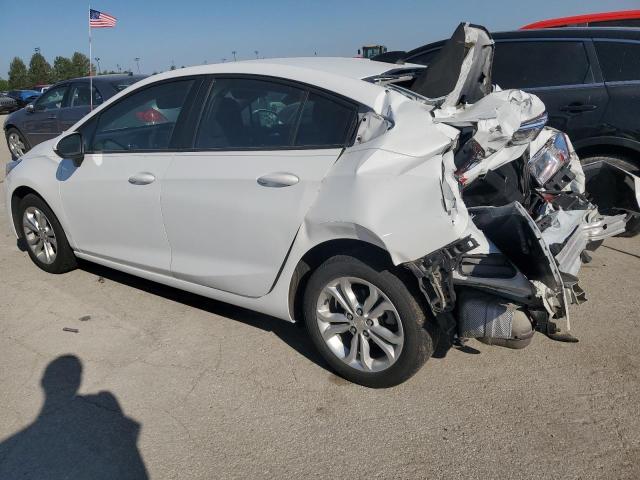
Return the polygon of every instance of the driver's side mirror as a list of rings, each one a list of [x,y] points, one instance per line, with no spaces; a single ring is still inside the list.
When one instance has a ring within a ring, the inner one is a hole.
[[[31,113],[33,113],[35,111],[35,107],[33,103],[28,103],[25,108],[26,112]]]
[[[73,132],[60,139],[54,149],[55,153],[63,159],[71,159],[76,166],[80,166],[84,158],[84,146],[82,136],[79,132]]]

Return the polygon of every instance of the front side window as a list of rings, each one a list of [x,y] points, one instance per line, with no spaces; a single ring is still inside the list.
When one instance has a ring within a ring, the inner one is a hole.
[[[216,80],[206,105],[196,138],[196,148],[209,149],[277,148],[290,146],[298,116],[305,94],[304,90],[286,85],[262,80],[222,78]]]
[[[90,106],[89,84],[83,83],[81,84],[73,84],[70,89],[68,105],[69,107]],[[94,85],[93,87],[93,106],[98,105],[102,103],[103,99],[101,95]]]
[[[640,80],[640,43],[612,42],[596,41],[595,44],[601,68],[606,82]]]
[[[65,85],[48,90],[40,96],[35,104],[35,109],[39,111],[44,111],[57,109],[61,108],[64,96],[67,86]]]
[[[100,115],[91,144],[90,151],[164,150],[168,148],[174,129],[190,88],[193,84],[193,80],[177,80],[156,85],[139,90],[117,102]]]
[[[535,88],[552,86],[575,85],[593,82],[593,75],[583,43],[579,41],[518,41],[514,42],[496,42],[493,69],[493,83],[504,89],[511,88]]]

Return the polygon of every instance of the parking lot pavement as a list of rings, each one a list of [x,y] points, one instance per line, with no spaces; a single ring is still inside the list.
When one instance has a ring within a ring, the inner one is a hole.
[[[44,478],[115,478],[281,478],[541,478],[640,478],[640,314],[640,238],[608,240],[582,272],[582,285],[591,300],[572,310],[572,328],[580,344],[559,343],[537,334],[529,347],[517,352],[472,341],[466,350],[450,350],[443,359],[431,359],[411,381],[390,390],[371,390],[348,383],[329,372],[315,354],[302,329],[265,316],[181,292],[87,263],[80,269],[58,277],[39,271],[17,247],[8,225],[3,188],[0,211],[0,478],[15,478],[15,464],[28,464],[31,473],[46,472]],[[10,158],[3,140],[0,165]]]

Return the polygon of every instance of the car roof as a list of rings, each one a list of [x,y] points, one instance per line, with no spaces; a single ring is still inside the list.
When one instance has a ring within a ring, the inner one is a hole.
[[[407,64],[400,66],[358,58],[334,57],[299,57],[295,58],[284,58],[262,59],[211,64],[182,68],[161,73],[147,78],[135,84],[135,88],[140,88],[154,82],[187,76],[213,74],[225,74],[252,75],[278,78],[307,84],[328,90],[347,97],[369,106],[374,105],[379,94],[385,90],[379,86],[362,80],[368,77],[380,75],[391,70],[423,68],[419,65]]]
[[[603,38],[612,39],[635,40],[640,41],[640,28],[626,27],[565,27],[561,28],[552,28],[491,32],[492,38],[496,40],[513,39],[546,39],[579,38]],[[404,58],[408,58],[414,55],[443,45],[448,39],[423,45],[407,52]]]
[[[140,75],[118,74],[107,74],[90,77],[88,76],[69,79],[59,82],[56,85],[60,83],[71,82],[75,81],[78,82],[89,82],[91,78],[92,81],[97,83],[104,82],[116,82],[124,80],[131,80],[138,81],[147,77],[146,75]]]

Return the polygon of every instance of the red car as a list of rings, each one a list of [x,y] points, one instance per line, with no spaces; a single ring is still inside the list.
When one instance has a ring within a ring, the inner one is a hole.
[[[640,10],[627,10],[621,11],[579,15],[546,20],[536,22],[520,27],[524,30],[565,27],[640,27]]]

